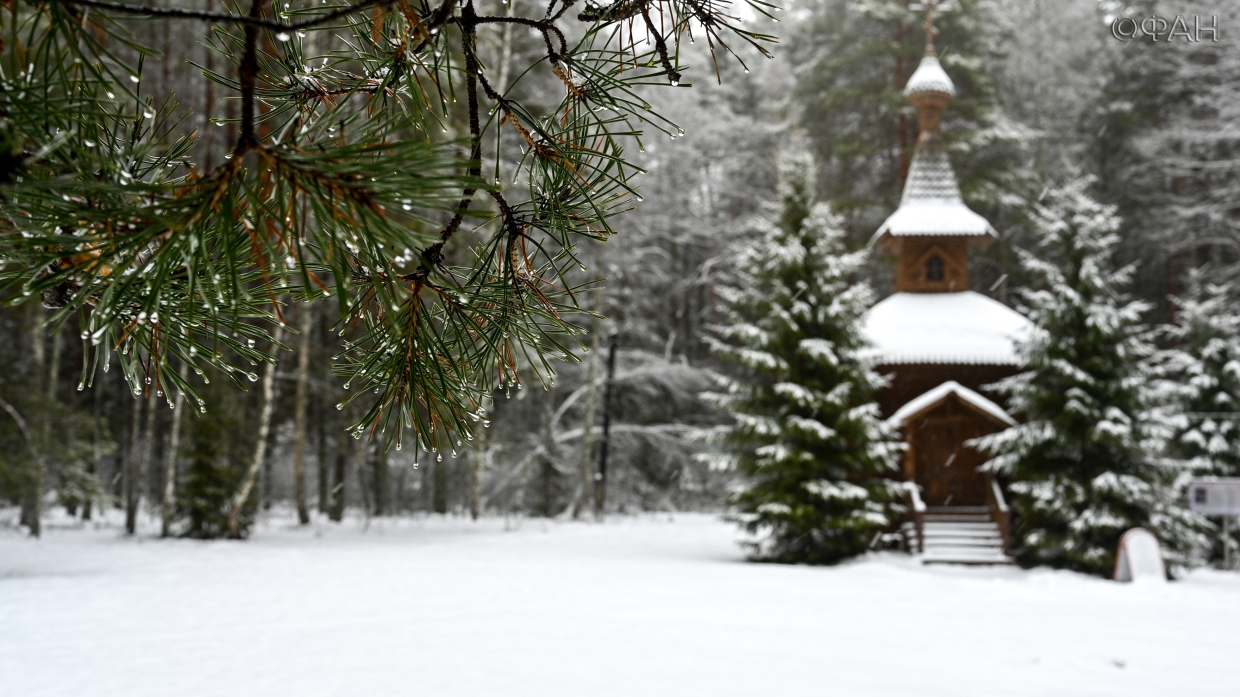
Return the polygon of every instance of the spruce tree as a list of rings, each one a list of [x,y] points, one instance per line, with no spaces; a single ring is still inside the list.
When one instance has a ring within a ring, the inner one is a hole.
[[[1165,454],[1182,473],[1179,490],[1190,476],[1240,476],[1240,314],[1235,311],[1235,295],[1230,287],[1202,283],[1205,270],[1191,274],[1191,292],[1187,297],[1176,299],[1176,323],[1163,328],[1170,345],[1159,357],[1164,400],[1161,407],[1172,431]],[[1224,557],[1221,539],[1211,550],[1210,557],[1220,559]],[[1235,552],[1240,544],[1240,531],[1228,542]]]
[[[728,306],[729,325],[716,327],[711,348],[741,369],[741,379],[725,381],[726,390],[711,397],[730,412],[736,422],[719,433],[727,451],[720,462],[742,474],[743,486],[730,499],[737,521],[757,539],[749,543],[754,559],[787,563],[832,563],[861,553],[892,523],[891,504],[900,485],[884,477],[894,473],[900,447],[891,428],[882,421],[872,396],[883,380],[861,356],[860,318],[873,301],[869,286],[850,281],[864,261],[864,252],[846,253],[840,219],[824,204],[813,204],[813,164],[808,153],[786,154],[780,163],[779,200],[761,222],[761,237],[739,256],[736,287],[720,291]]]
[[[1041,287],[1022,292],[1026,312],[1036,327],[1019,348],[1028,370],[995,385],[1023,420],[1020,425],[976,440],[977,447],[994,456],[985,467],[1009,478],[1014,494],[1018,560],[1025,565],[1043,564],[1107,576],[1112,573],[1117,542],[1124,531],[1137,526],[1150,529],[1162,542],[1165,558],[1172,568],[1187,566],[1200,539],[1200,519],[1176,504],[1174,484],[1177,470],[1159,457],[1164,428],[1154,417],[1151,358],[1155,353],[1152,332],[1142,321],[1149,304],[1133,300],[1122,290],[1134,274],[1134,266],[1113,269],[1112,256],[1118,244],[1120,221],[1112,207],[1097,203],[1085,193],[1091,181],[1085,179],[1049,192],[1035,210],[1035,230],[1041,246],[1036,252],[1022,251],[1022,262],[1031,276],[1042,280]]]

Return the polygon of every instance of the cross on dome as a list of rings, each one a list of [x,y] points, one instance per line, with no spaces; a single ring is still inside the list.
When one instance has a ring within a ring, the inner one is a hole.
[[[925,12],[925,19],[922,25],[924,31],[926,35],[926,55],[934,55],[934,37],[939,32],[934,25],[934,17],[936,12],[947,12],[953,9],[951,5],[946,3],[941,4],[933,0],[926,0],[925,2],[909,4],[908,9],[915,12]]]
[[[879,228],[872,241],[889,245],[901,238],[920,238],[918,250],[914,255],[910,247],[898,255],[909,268],[916,266],[918,277],[926,282],[918,286],[919,292],[938,290],[925,285],[934,282],[958,290],[967,289],[967,251],[962,242],[968,239],[984,241],[996,234],[992,226],[963,202],[957,181],[943,143],[940,127],[943,112],[955,95],[954,85],[935,54],[933,39],[938,30],[933,26],[936,14],[952,9],[948,4],[932,0],[909,5],[910,9],[925,13],[926,53],[905,86],[904,94],[918,111],[919,136],[905,181],[900,206]],[[941,273],[935,265],[931,274],[928,270],[929,238],[953,238],[960,242],[959,249],[951,253],[958,263],[947,265]],[[952,284],[952,268],[960,270],[958,283]]]

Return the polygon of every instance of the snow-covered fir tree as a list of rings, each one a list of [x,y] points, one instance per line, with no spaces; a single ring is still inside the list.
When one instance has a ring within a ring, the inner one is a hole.
[[[1107,576],[1111,575],[1119,536],[1132,527],[1147,527],[1160,539],[1168,565],[1174,569],[1190,565],[1203,540],[1201,519],[1177,504],[1175,486],[1177,468],[1159,454],[1168,428],[1153,416],[1153,332],[1142,322],[1149,305],[1132,299],[1122,290],[1132,277],[1134,266],[1112,267],[1120,222],[1112,207],[1099,204],[1086,194],[1090,180],[1084,179],[1048,193],[1033,213],[1040,250],[1022,253],[1022,262],[1032,276],[1041,280],[1041,287],[1022,292],[1026,312],[1036,327],[1019,345],[1027,371],[1001,381],[997,386],[1024,421],[1016,427],[978,439],[974,444],[994,457],[985,466],[1013,481],[1018,560],[1025,565],[1047,564]]]
[[[729,307],[727,325],[716,327],[711,348],[740,367],[743,376],[712,397],[732,414],[736,422],[721,433],[726,452],[723,461],[742,475],[742,484],[729,500],[740,523],[756,540],[750,543],[754,559],[788,563],[832,563],[864,552],[876,536],[891,525],[891,503],[901,485],[884,477],[894,472],[900,447],[892,430],[881,419],[871,394],[883,381],[860,356],[859,320],[873,300],[869,286],[849,281],[863,262],[863,253],[846,253],[839,218],[824,204],[814,204],[814,166],[810,155],[800,151],[781,156],[779,198],[761,221],[761,237],[739,256],[737,286],[721,292]]]
[[[1175,323],[1163,328],[1170,347],[1159,353],[1163,399],[1160,407],[1166,414],[1166,421],[1173,430],[1165,454],[1182,472],[1177,490],[1183,491],[1189,477],[1199,475],[1240,476],[1240,315],[1235,308],[1235,294],[1231,287],[1203,283],[1207,270],[1195,270],[1190,277],[1190,295],[1175,300],[1178,309]],[[1222,543],[1219,539],[1211,551],[1211,558],[1223,559]],[[1240,532],[1229,541],[1233,552],[1240,551]]]

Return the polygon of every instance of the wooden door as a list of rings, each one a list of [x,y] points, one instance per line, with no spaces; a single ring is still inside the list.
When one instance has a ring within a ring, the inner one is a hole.
[[[986,477],[976,469],[985,461],[986,457],[964,444],[968,440],[994,431],[993,427],[980,418],[968,414],[940,412],[948,410],[935,410],[915,423],[912,442],[915,466],[915,481],[921,486],[923,499],[928,506],[986,506]]]

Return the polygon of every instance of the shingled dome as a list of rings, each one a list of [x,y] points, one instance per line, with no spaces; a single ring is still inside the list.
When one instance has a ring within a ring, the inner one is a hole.
[[[918,109],[920,134],[905,182],[900,205],[877,230],[871,244],[885,237],[934,236],[986,237],[997,234],[984,218],[967,207],[962,200],[957,181],[942,141],[940,130],[941,113],[955,93],[954,86],[932,50],[928,49],[919,66],[906,85],[904,93]]]
[[[963,201],[950,163],[942,147],[935,145],[918,148],[910,168],[899,208],[879,227],[874,236],[874,241],[886,234],[895,236],[942,235],[983,236],[996,234],[987,220],[967,207]]]

